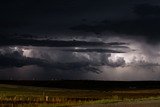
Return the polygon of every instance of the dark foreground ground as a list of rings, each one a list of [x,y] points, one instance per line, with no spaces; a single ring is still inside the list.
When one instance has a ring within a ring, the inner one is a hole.
[[[121,89],[152,89],[160,89],[160,81],[97,81],[81,80],[62,80],[46,81],[27,81],[23,80],[11,81],[7,81],[1,80],[0,83],[1,84],[19,85],[27,86],[44,87],[58,88],[73,89],[81,89],[98,90],[104,90]]]

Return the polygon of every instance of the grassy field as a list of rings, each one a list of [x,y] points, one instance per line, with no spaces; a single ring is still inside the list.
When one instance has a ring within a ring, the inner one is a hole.
[[[75,89],[55,88],[40,87],[28,86],[14,85],[0,84],[0,106],[2,107],[2,105],[17,105],[17,107],[22,107],[20,106],[27,107],[32,107],[30,106],[37,107],[48,107],[65,106],[63,107],[71,106],[87,104],[104,104],[122,102],[132,102],[136,101],[155,100],[160,99],[160,89],[125,89],[99,90]]]

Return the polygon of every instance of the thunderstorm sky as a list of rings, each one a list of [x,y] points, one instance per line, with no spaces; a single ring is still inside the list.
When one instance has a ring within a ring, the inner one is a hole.
[[[9,0],[4,1],[0,1],[0,15],[1,13],[0,22],[0,80],[52,80],[56,79],[79,80],[116,80],[120,81],[143,80],[160,80],[160,4],[160,0],[50,0]]]

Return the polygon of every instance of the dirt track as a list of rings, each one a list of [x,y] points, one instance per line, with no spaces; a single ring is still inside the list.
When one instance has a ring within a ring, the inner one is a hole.
[[[101,104],[91,105],[87,105],[75,106],[78,107],[160,107],[160,100],[155,100],[151,101],[147,101],[139,102],[125,103],[110,104]]]

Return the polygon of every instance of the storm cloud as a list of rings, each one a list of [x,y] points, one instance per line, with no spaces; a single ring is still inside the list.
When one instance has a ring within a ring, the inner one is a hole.
[[[31,79],[35,78],[44,79],[52,79],[56,78],[63,79],[77,79],[110,80],[159,80],[160,68],[159,66],[160,62],[160,19],[160,0],[90,0],[73,0],[47,1],[41,0],[37,1],[25,0],[17,0],[15,1],[0,1],[0,12],[1,16],[0,19],[0,79],[8,79],[13,77],[13,79]]]
[[[41,57],[42,58],[27,57],[23,55],[23,50],[22,50],[19,48],[16,49],[10,48],[5,49],[4,47],[3,52],[1,49],[0,60],[0,65],[1,69],[8,68],[12,68],[17,67],[17,68],[25,66],[35,65],[44,68],[44,70],[45,68],[47,73],[47,69],[48,70],[57,71],[57,70],[68,71],[83,72],[88,72],[101,73],[102,71],[98,69],[98,67],[106,65],[107,66],[117,67],[122,65],[120,60],[114,63],[113,62],[109,62],[108,57],[110,56],[109,54],[107,55],[103,54],[97,55],[97,57],[102,58],[103,58],[107,61],[101,60],[92,62],[91,60],[97,60],[91,57],[91,59],[84,58],[83,56],[77,56],[74,54],[69,54],[69,56],[74,57],[78,57],[78,60],[77,58],[75,63],[74,58],[69,61],[63,61],[65,62],[61,61],[64,60],[63,58],[56,61],[45,58],[45,59]],[[85,60],[79,60],[78,61],[79,57],[83,59]],[[66,57],[63,55],[59,57]],[[41,54],[40,52],[39,54]],[[92,56],[91,54],[90,56]]]
[[[160,23],[159,18],[160,20],[160,13],[159,15],[160,10],[160,6],[159,5],[143,4],[139,4],[134,6],[130,9],[132,14],[134,14],[134,16],[132,19],[122,20],[111,20],[107,19],[99,22],[97,23],[87,24],[83,24],[72,27],[70,29],[75,31],[92,32],[98,34],[100,34],[104,32],[110,32],[119,34],[123,34],[125,36],[137,37],[141,36],[147,39],[147,42],[152,44],[157,43],[159,43],[160,40],[159,35],[160,33],[158,28],[160,27]]]
[[[119,51],[106,49],[66,49],[62,51],[75,52],[94,52],[107,53],[125,53],[123,51]]]

